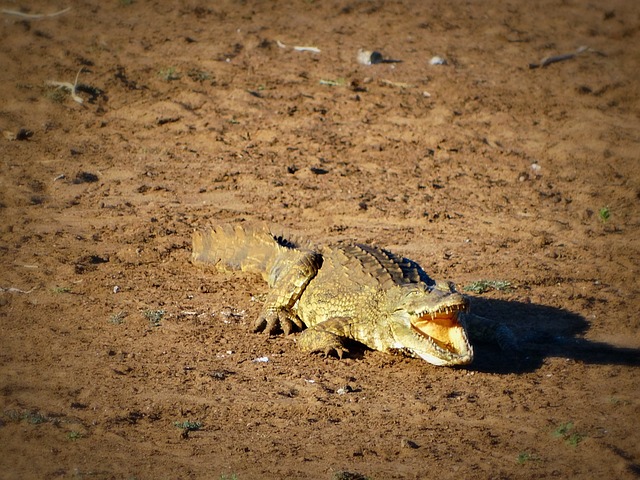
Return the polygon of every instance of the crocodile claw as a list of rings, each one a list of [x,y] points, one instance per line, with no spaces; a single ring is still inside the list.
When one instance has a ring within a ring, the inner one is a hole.
[[[326,357],[332,356],[336,356],[341,360],[342,360],[344,355],[348,355],[350,353],[348,349],[341,346],[329,346],[324,349],[323,356]]]
[[[315,353],[319,353],[326,357],[331,356],[336,356],[341,359],[345,354],[349,354],[349,350],[346,348],[344,338],[325,329],[326,325],[321,324],[306,330],[298,337],[297,342],[299,346],[302,350]]]
[[[288,309],[284,308],[266,309],[254,323],[253,328],[254,332],[260,332],[264,331],[270,335],[275,335],[281,331],[286,335],[304,329],[304,325],[297,315]]]

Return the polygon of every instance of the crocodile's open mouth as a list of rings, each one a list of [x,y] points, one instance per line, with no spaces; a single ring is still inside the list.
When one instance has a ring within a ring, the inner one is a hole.
[[[459,320],[460,313],[468,310],[468,306],[463,304],[444,308],[438,311],[430,313],[425,313],[412,322],[412,326],[415,331],[429,339],[439,347],[444,350],[456,354],[464,353],[468,349],[468,344],[463,327]]]

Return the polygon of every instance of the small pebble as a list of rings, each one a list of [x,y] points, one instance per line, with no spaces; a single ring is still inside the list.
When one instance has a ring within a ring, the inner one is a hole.
[[[352,387],[349,385],[344,385],[346,386],[337,389],[336,392],[338,395],[342,395],[353,392],[354,391]]]
[[[412,440],[405,438],[404,437],[401,441],[401,447],[404,448],[408,448],[415,449],[419,448],[419,445],[412,441]]]
[[[365,65],[369,65],[378,64],[383,62],[383,57],[381,53],[376,51],[368,51],[360,49],[357,55],[357,59],[358,63]]]

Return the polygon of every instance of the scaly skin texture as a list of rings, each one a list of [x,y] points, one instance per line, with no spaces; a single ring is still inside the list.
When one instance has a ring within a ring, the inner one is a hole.
[[[273,334],[281,330],[286,334],[302,330],[297,342],[303,350],[328,354],[334,353],[341,357],[347,350],[348,340],[357,341],[373,349],[385,352],[399,352],[423,359],[435,365],[463,365],[472,362],[473,352],[463,320],[468,309],[468,300],[454,289],[453,284],[433,281],[416,263],[377,247],[355,244],[343,244],[313,249],[275,235],[265,228],[219,227],[193,233],[192,263],[214,264],[221,270],[232,269],[260,273],[271,287],[259,318],[254,322],[254,330]]]

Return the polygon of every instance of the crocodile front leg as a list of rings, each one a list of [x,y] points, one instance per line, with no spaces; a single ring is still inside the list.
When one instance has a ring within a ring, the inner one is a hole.
[[[352,319],[344,317],[334,317],[318,324],[306,330],[298,337],[297,342],[299,346],[303,351],[312,352],[319,352],[327,356],[334,353],[340,358],[349,351],[346,346],[346,342],[351,336],[350,332]]]
[[[300,297],[309,283],[316,275],[322,263],[322,257],[316,252],[288,250],[286,254],[276,259],[265,276],[271,288],[267,296],[262,312],[254,324],[254,332],[264,331],[271,335],[275,334],[281,330],[286,336],[294,331],[301,331],[305,325],[295,311],[295,307]]]
[[[503,352],[517,352],[519,347],[517,338],[509,327],[496,321],[470,313],[463,313],[462,318],[467,328],[470,340],[497,345]]]

